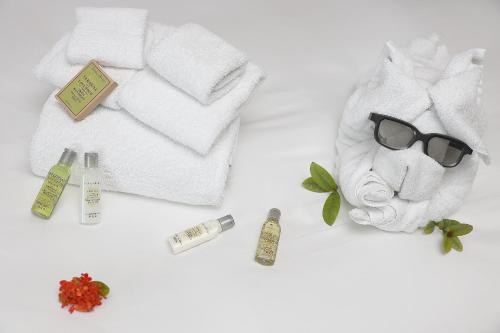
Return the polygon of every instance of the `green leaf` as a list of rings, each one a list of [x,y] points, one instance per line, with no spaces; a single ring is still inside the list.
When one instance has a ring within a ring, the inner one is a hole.
[[[452,247],[452,242],[450,238],[446,236],[443,237],[443,242],[442,247],[443,245],[443,251],[446,253],[450,252],[450,251]]]
[[[459,222],[455,220],[448,219],[444,219],[440,222],[442,222],[442,226],[441,229],[447,229],[452,226],[460,225],[460,222]]]
[[[312,177],[317,185],[325,191],[328,192],[333,191],[337,189],[337,185],[334,180],[330,173],[327,171],[322,167],[313,161],[310,166],[310,172]]]
[[[424,234],[431,234],[434,230],[436,223],[434,221],[430,221],[424,228],[424,230],[423,228]]]
[[[110,290],[110,288],[104,283],[100,281],[93,281],[93,283],[97,284],[100,290],[100,292],[101,296],[105,297],[109,294]]]
[[[310,191],[319,193],[330,192],[324,190],[316,183],[312,177],[310,177],[305,180],[304,180],[302,184],[304,188]]]
[[[449,232],[451,232],[453,236],[461,236],[465,235],[469,233],[473,230],[473,226],[468,224],[458,224],[460,225],[455,225],[451,226],[448,228]]]
[[[462,252],[463,248],[463,246],[459,238],[455,236],[449,238],[451,242],[451,247],[457,251]]]
[[[340,196],[338,192],[337,191],[333,191],[328,197],[325,202],[323,208],[323,212],[322,212],[325,223],[331,226],[335,221],[337,217],[340,207]]]
[[[444,222],[445,220],[445,224],[446,222],[448,226],[460,225],[461,223],[459,221],[450,219],[443,219]]]

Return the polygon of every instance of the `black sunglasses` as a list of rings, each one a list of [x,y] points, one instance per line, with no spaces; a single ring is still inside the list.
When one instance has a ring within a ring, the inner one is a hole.
[[[454,167],[458,165],[465,154],[471,154],[473,150],[465,143],[455,138],[443,134],[435,133],[422,134],[416,127],[411,124],[396,118],[376,113],[371,113],[369,119],[375,123],[374,136],[376,141],[383,146],[393,150],[400,150],[409,148],[417,141],[422,141],[424,153],[435,160],[444,167]]]

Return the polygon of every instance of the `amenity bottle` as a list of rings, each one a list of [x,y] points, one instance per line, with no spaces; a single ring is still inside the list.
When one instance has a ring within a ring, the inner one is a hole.
[[[265,223],[263,224],[259,240],[255,257],[255,261],[263,265],[270,266],[274,264],[276,257],[281,230],[280,226],[279,221],[281,214],[280,210],[274,208],[269,211],[267,219]]]
[[[87,225],[100,223],[101,219],[101,183],[102,175],[98,163],[98,154],[93,152],[84,154],[84,169],[81,182],[81,224]]]
[[[51,168],[48,173],[31,209],[33,214],[46,219],[50,218],[57,203],[68,181],[71,174],[71,166],[76,156],[76,153],[70,149],[66,148],[60,158],[58,163]]]
[[[176,254],[185,251],[212,239],[222,232],[227,230],[233,227],[235,223],[233,218],[231,215],[227,215],[218,219],[208,221],[176,234],[170,236],[168,240],[174,254]]]

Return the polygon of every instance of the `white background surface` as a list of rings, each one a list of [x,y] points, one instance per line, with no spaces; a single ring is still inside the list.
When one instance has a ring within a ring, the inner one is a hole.
[[[0,116],[0,332],[401,332],[500,332],[500,226],[499,217],[500,125],[500,78],[500,1],[255,1],[207,0],[192,1],[0,1]],[[243,111],[241,135],[224,204],[218,208],[194,207],[118,193],[104,193],[104,220],[101,226],[87,227],[78,225],[79,188],[68,186],[50,222],[32,216],[29,209],[43,180],[30,173],[28,148],[43,103],[52,87],[35,79],[31,69],[48,49],[75,24],[73,9],[75,5],[138,7],[149,8],[151,20],[177,25],[189,21],[201,23],[248,53],[250,59],[267,71],[268,79]],[[439,246],[441,235],[393,234],[355,225],[347,219],[345,203],[334,227],[323,224],[320,210],[325,195],[305,191],[299,184],[308,176],[308,165],[313,160],[331,168],[338,120],[354,83],[375,62],[386,39],[401,43],[435,31],[454,53],[472,47],[488,48],[484,85],[484,102],[490,125],[486,137],[493,163],[488,167],[482,166],[472,192],[455,218],[474,225],[474,232],[464,238],[464,253],[441,254]],[[111,286],[110,298],[92,312],[70,314],[57,303],[58,280],[70,278],[84,271]],[[197,223],[231,213],[236,218],[236,227],[209,243],[178,256],[172,256],[166,243],[166,236]],[[258,233],[269,208],[276,206],[282,210],[282,237],[275,267],[261,267],[253,261]]]

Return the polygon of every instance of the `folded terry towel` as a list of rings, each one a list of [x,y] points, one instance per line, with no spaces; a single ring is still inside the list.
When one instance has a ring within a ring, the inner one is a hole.
[[[146,196],[192,204],[215,205],[221,202],[232,154],[237,138],[239,119],[235,120],[222,135],[209,154],[202,156],[154,131],[136,120],[124,111],[110,112],[103,107],[98,107],[83,122],[74,122],[64,111],[54,97],[55,91],[48,99],[43,108],[38,128],[32,140],[30,156],[32,170],[37,175],[45,177],[50,167],[54,164],[65,147],[70,147],[76,150],[81,156],[84,151],[96,151],[100,153],[100,163],[105,173],[104,188],[113,191],[127,192]],[[78,163],[75,163],[70,183],[79,184]]]
[[[356,207],[350,211],[350,217],[357,223],[372,225],[384,230],[412,232],[426,224],[430,220],[449,218],[463,203],[475,179],[480,157],[487,161],[487,152],[481,139],[484,128],[484,115],[480,107],[483,50],[475,49],[450,57],[444,46],[438,44],[438,38],[434,35],[427,39],[417,39],[406,48],[400,48],[389,42],[387,46],[388,54],[372,77],[358,86],[350,98],[343,113],[336,143],[339,183],[347,201]],[[394,151],[380,146],[373,138],[374,124],[368,119],[371,111],[395,117],[411,123],[424,133],[441,133],[450,135],[462,140],[472,147],[474,153],[465,156],[460,164],[453,168],[445,168],[423,153],[422,142],[417,142],[409,149]],[[376,175],[396,194],[386,202],[387,197],[375,205],[359,197],[377,197],[382,185],[372,186],[366,180]]]
[[[236,86],[244,71],[248,60],[244,54],[208,30],[196,24],[188,23],[178,28],[172,33],[164,37],[151,51],[147,56],[147,64],[172,84],[194,97],[202,104],[208,105],[226,94]]]
[[[147,11],[142,9],[122,8],[97,8],[81,7],[76,9],[76,15],[77,23],[71,35],[67,49],[67,56],[70,63],[75,63],[84,64],[93,59],[106,66],[122,67],[126,68],[139,69],[144,68],[144,49],[146,30]]]
[[[141,71],[122,87],[119,97],[119,104],[139,120],[161,132],[170,138],[193,149],[200,154],[207,154],[220,134],[238,115],[238,109],[249,97],[253,91],[263,78],[263,72],[256,66],[249,62],[237,86],[223,97],[206,107],[172,85],[158,74],[148,67]]]

